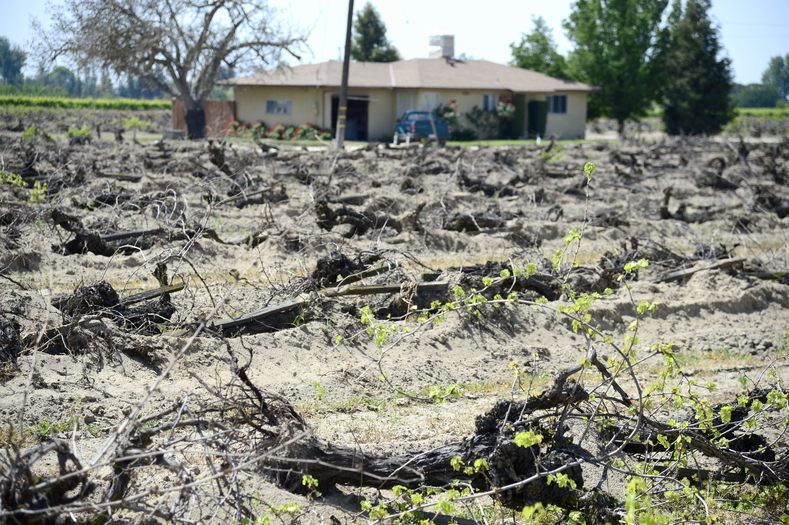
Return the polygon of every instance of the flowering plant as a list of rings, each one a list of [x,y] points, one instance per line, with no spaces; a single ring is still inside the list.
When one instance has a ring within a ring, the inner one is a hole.
[[[225,136],[241,136],[245,134],[248,130],[248,126],[239,121],[233,120],[228,126],[225,130],[224,133]]]
[[[260,121],[256,121],[251,128],[247,128],[251,131],[251,135],[255,138],[262,138],[265,133],[266,127],[264,123]]]
[[[309,123],[304,122],[297,126],[285,125],[281,123],[276,123],[268,129],[262,121],[257,121],[252,124],[248,124],[238,121],[232,121],[224,131],[224,136],[241,137],[250,137],[256,139],[261,139],[265,138],[279,140],[330,140],[332,136],[331,130],[323,130]]]
[[[275,139],[282,139],[284,133],[286,129],[284,125],[280,123],[277,123],[266,131],[266,138]]]
[[[439,118],[451,124],[456,124],[459,116],[457,110],[457,103],[454,99],[445,104],[440,104],[436,110],[436,112]]]
[[[496,108],[496,113],[498,117],[502,120],[508,120],[512,118],[515,114],[516,108],[512,101],[506,99],[502,99],[497,102]]]

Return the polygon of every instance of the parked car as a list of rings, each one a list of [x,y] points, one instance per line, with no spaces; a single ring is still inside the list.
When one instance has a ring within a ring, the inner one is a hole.
[[[396,121],[393,140],[396,145],[401,141],[408,143],[413,140],[432,139],[436,140],[442,144],[449,138],[452,131],[451,125],[447,122],[440,119],[437,114],[426,111],[416,111],[412,110],[406,112]]]

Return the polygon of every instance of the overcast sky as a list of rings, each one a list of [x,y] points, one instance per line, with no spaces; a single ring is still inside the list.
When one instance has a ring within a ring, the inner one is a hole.
[[[428,57],[430,49],[428,42],[430,35],[455,34],[455,54],[507,64],[511,57],[509,44],[518,41],[523,33],[532,30],[531,17],[536,14],[546,19],[561,52],[567,52],[572,48],[564,33],[562,22],[570,13],[572,0],[500,0],[489,3],[477,0],[371,0],[388,28],[388,37],[404,58]],[[712,0],[711,18],[720,26],[723,48],[732,61],[736,81],[740,83],[758,83],[770,57],[789,53],[789,0]],[[269,0],[280,9],[279,18],[295,30],[309,33],[308,48],[302,53],[302,62],[309,63],[341,58],[347,4],[346,0]],[[31,27],[31,20],[34,16],[46,23],[49,0],[0,0],[0,34],[24,49],[35,36]],[[357,11],[365,4],[365,0],[354,0]]]

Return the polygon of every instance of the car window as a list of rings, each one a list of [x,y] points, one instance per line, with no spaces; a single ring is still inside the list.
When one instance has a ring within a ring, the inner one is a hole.
[[[429,121],[429,116],[425,113],[410,113],[404,120],[416,122]]]

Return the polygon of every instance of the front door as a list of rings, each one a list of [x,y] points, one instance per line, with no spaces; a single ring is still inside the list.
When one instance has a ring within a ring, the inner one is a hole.
[[[348,100],[348,106],[346,116],[345,140],[368,141],[368,110],[369,100],[361,97],[353,97]],[[337,118],[339,103],[339,96],[333,96],[331,118],[332,132],[336,133]]]

